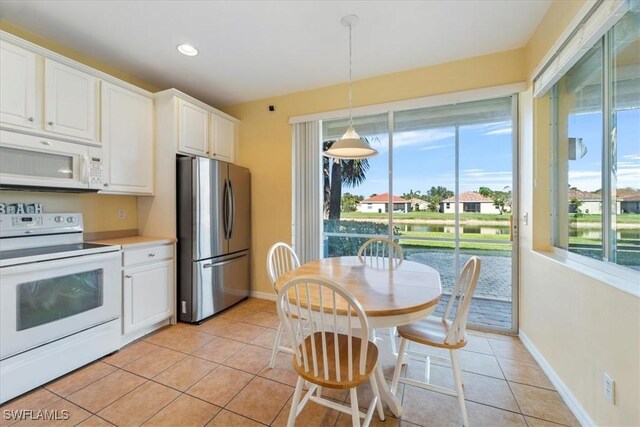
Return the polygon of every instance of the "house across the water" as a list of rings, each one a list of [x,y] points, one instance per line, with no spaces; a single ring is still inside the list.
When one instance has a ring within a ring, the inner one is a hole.
[[[389,211],[389,193],[383,193],[368,198],[361,201],[356,208],[358,212],[371,213],[385,213]],[[411,202],[400,197],[393,195],[393,211],[409,212],[411,209]]]

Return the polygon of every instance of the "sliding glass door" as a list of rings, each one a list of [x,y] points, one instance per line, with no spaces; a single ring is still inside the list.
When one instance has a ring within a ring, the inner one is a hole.
[[[367,161],[369,168],[364,179],[342,192],[342,209],[338,222],[325,216],[325,242],[337,238],[354,243],[347,252],[328,243],[324,256],[353,255],[364,238],[383,234],[392,236],[402,246],[406,259],[432,266],[440,272],[446,302],[457,277],[465,263],[474,254],[482,259],[482,269],[469,320],[479,329],[516,331],[517,252],[511,218],[517,213],[514,192],[517,187],[516,172],[515,114],[516,96],[453,105],[389,113],[376,117],[376,136],[373,140],[381,155]],[[328,135],[334,137],[344,130],[347,122],[329,121],[323,123],[323,133],[337,126],[334,132],[322,134],[326,142]],[[384,128],[388,136],[384,139],[379,132]],[[363,129],[356,124],[356,128],[362,135]]]
[[[389,187],[389,139],[387,114],[354,118],[354,125],[361,137],[365,138],[380,154],[374,158],[361,160],[341,160],[323,157],[323,223],[324,227],[323,246],[324,257],[343,256],[355,256],[360,246],[369,238],[388,234],[390,221],[384,199]],[[342,136],[348,125],[348,120],[326,121],[322,123],[322,139],[323,151]]]

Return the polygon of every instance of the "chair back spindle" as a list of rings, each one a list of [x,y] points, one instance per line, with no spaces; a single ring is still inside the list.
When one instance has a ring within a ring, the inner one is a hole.
[[[294,250],[290,246],[282,242],[280,242],[273,245],[270,249],[267,256],[267,269],[272,286],[276,292],[275,285],[276,280],[283,274],[300,266],[300,262]]]
[[[360,247],[357,255],[361,262],[375,268],[394,268],[401,264],[404,258],[402,248],[392,239],[384,237],[375,237],[368,240]]]
[[[278,314],[294,350],[296,365],[303,368],[305,372],[330,382],[353,381],[355,376],[364,375],[366,370],[369,328],[367,318],[361,305],[350,292],[335,282],[319,276],[300,276],[289,281],[280,289],[277,299]],[[354,366],[354,352],[358,364]]]
[[[457,280],[445,310],[442,317],[443,322],[448,321],[454,306],[457,306],[455,315],[444,342],[453,345],[465,339],[466,325],[472,298],[479,278],[481,263],[480,259],[476,256],[472,256],[465,265]]]

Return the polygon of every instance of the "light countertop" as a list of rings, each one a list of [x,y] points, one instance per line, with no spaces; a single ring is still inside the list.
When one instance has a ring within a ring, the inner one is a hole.
[[[143,236],[133,236],[131,237],[125,237],[106,239],[92,241],[91,243],[114,245],[120,245],[123,250],[128,249],[145,247],[146,246],[152,246],[164,244],[172,244],[176,242],[175,238]]]

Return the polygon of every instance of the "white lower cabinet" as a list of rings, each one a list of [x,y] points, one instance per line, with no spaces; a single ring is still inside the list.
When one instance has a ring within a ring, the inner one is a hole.
[[[123,263],[123,311],[122,315],[123,335],[128,336],[147,329],[152,325],[170,318],[174,312],[174,274],[173,245],[158,245],[138,249],[124,250]]]

